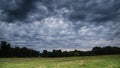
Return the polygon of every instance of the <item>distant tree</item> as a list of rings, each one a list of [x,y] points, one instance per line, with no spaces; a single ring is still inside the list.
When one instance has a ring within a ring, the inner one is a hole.
[[[102,48],[100,47],[94,47],[92,50],[92,52],[96,55],[101,55],[102,53]]]
[[[48,52],[47,50],[43,50],[43,53],[40,55],[43,57],[49,57]]]
[[[62,51],[60,50],[53,50],[52,53],[52,57],[62,57]]]
[[[63,51],[62,53],[62,57],[68,57],[69,56],[67,51]]]
[[[102,48],[100,47],[94,47],[92,50],[93,54],[98,55],[109,55],[116,54],[120,54],[120,48],[119,47],[115,47],[107,46]]]
[[[108,46],[104,47],[103,48],[101,47],[95,47],[90,51],[80,51],[76,50],[67,52],[68,51],[63,51],[63,52],[60,50],[53,50],[52,52],[45,50],[44,49],[43,53],[41,53],[41,56],[44,57],[65,57],[78,56],[87,56],[100,55],[107,55],[120,54],[120,48],[119,47],[115,47]]]
[[[95,47],[90,51],[81,51],[77,50],[71,51],[63,51],[62,53],[62,50],[55,50],[55,49],[52,51],[43,50],[42,54],[41,52],[40,54],[39,52],[32,49],[31,49],[24,47],[20,48],[18,47],[12,48],[10,44],[5,41],[1,41],[0,46],[0,57],[40,57],[38,56],[45,57],[63,57],[78,56],[84,56],[99,55],[107,55],[120,54],[120,47],[113,47],[109,46],[103,47]]]
[[[79,51],[77,50],[74,51],[74,56],[79,56]]]
[[[0,56],[5,57],[10,57],[8,56],[12,53],[10,53],[10,48],[11,50],[10,44],[6,43],[8,42],[2,41],[1,42],[1,46],[0,50],[1,48]]]
[[[0,46],[0,57],[39,57],[40,53],[37,51],[31,49],[25,48],[27,47],[20,48],[18,47],[12,48],[10,44],[9,44],[5,41],[1,41]]]

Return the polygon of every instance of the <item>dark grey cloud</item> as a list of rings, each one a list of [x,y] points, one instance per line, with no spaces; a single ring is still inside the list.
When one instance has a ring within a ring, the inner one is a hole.
[[[20,20],[21,21],[25,19],[27,14],[29,14],[27,13],[34,9],[34,2],[37,0],[9,0],[11,1],[6,0],[2,0],[0,1],[1,5],[0,7],[3,11],[3,14],[6,14],[7,17],[3,19],[3,21],[12,22],[14,22],[14,20]]]
[[[120,1],[112,0],[102,0],[98,1],[98,0],[93,1],[89,0],[75,0],[77,1],[69,0],[64,0],[60,1],[54,0],[48,1],[50,0],[43,0],[41,1],[40,1],[42,5],[45,5],[48,9],[50,11],[55,13],[55,10],[63,8],[63,7],[73,11],[69,12],[71,13],[68,13],[67,18],[68,16],[68,19],[75,21],[82,21],[80,20],[87,21],[94,21],[99,22],[113,20],[117,20],[115,19],[119,17],[120,10],[120,6],[119,8],[120,4]]]
[[[1,0],[0,3],[0,39],[2,40],[6,40],[15,46],[19,46],[22,47],[24,46],[35,49],[40,50],[49,49],[47,50],[55,49],[72,50],[77,49],[88,50],[95,46],[110,46],[108,45],[115,46],[120,46],[120,27],[119,29],[120,23],[120,1],[118,0],[61,0],[12,0],[8,1],[6,0]]]
[[[48,1],[50,0],[10,0],[8,3],[7,0],[1,0],[1,3],[5,5],[1,5],[0,9],[1,7],[3,11],[3,13],[6,13],[7,17],[6,16],[5,20],[10,21],[18,20],[22,21],[24,18],[25,20],[29,12],[33,12],[33,13],[39,10],[39,12],[41,15],[38,17],[45,18],[43,17],[48,16],[54,15],[56,14],[56,10],[60,9],[65,8],[69,10],[71,10],[71,12],[65,13],[64,12],[65,18],[66,18],[72,21],[82,21],[80,20],[85,21],[98,22],[102,23],[100,22],[106,21],[113,20],[111,21],[116,20],[120,20],[116,18],[119,18],[120,10],[120,1],[112,0],[102,0],[98,1],[98,0],[93,1],[89,0],[75,0],[77,1],[69,0],[61,0],[63,1],[54,0]],[[38,3],[37,7],[38,6],[43,6],[47,8],[48,12],[48,14],[46,14],[43,13],[44,11],[43,9],[39,8],[36,8],[36,3]],[[42,13],[45,14],[43,15],[42,14]],[[35,9],[39,9],[37,10]]]

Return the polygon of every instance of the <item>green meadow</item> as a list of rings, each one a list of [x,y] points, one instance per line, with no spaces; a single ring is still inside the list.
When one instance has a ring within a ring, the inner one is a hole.
[[[105,55],[103,56],[93,56],[77,57],[70,57],[54,58],[0,58],[0,68],[120,68],[120,55]]]

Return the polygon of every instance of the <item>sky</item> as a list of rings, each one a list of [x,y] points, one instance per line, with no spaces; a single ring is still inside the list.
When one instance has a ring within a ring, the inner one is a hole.
[[[3,40],[8,42],[14,47],[26,47],[34,49],[40,51],[47,49],[48,50],[57,49],[68,50],[76,50],[74,49],[83,50],[90,50],[94,47],[99,46],[97,47],[114,46],[120,46],[120,0],[0,0],[0,40],[3,41]]]

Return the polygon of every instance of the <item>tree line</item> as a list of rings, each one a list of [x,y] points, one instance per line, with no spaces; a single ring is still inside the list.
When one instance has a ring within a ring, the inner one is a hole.
[[[95,47],[90,51],[81,51],[79,50],[69,51],[55,50],[51,51],[43,50],[43,52],[41,53],[38,51],[31,49],[25,48],[27,47],[20,48],[18,47],[12,48],[11,45],[4,41],[1,41],[0,46],[0,57],[64,57],[79,56],[88,56],[103,55],[109,55],[120,54],[120,47],[113,47],[109,46],[103,47]]]
[[[37,51],[31,49],[25,48],[27,47],[20,48],[18,47],[12,48],[10,44],[9,44],[5,41],[1,41],[0,48],[0,57],[39,57],[40,53]]]
[[[111,55],[120,54],[120,48],[119,47],[115,47],[107,46],[105,47],[95,47],[90,51],[82,51],[78,50],[70,51],[66,51],[56,50],[50,51],[44,50],[42,54],[41,52],[41,56],[44,57],[66,57],[79,56],[90,56],[103,55]]]

